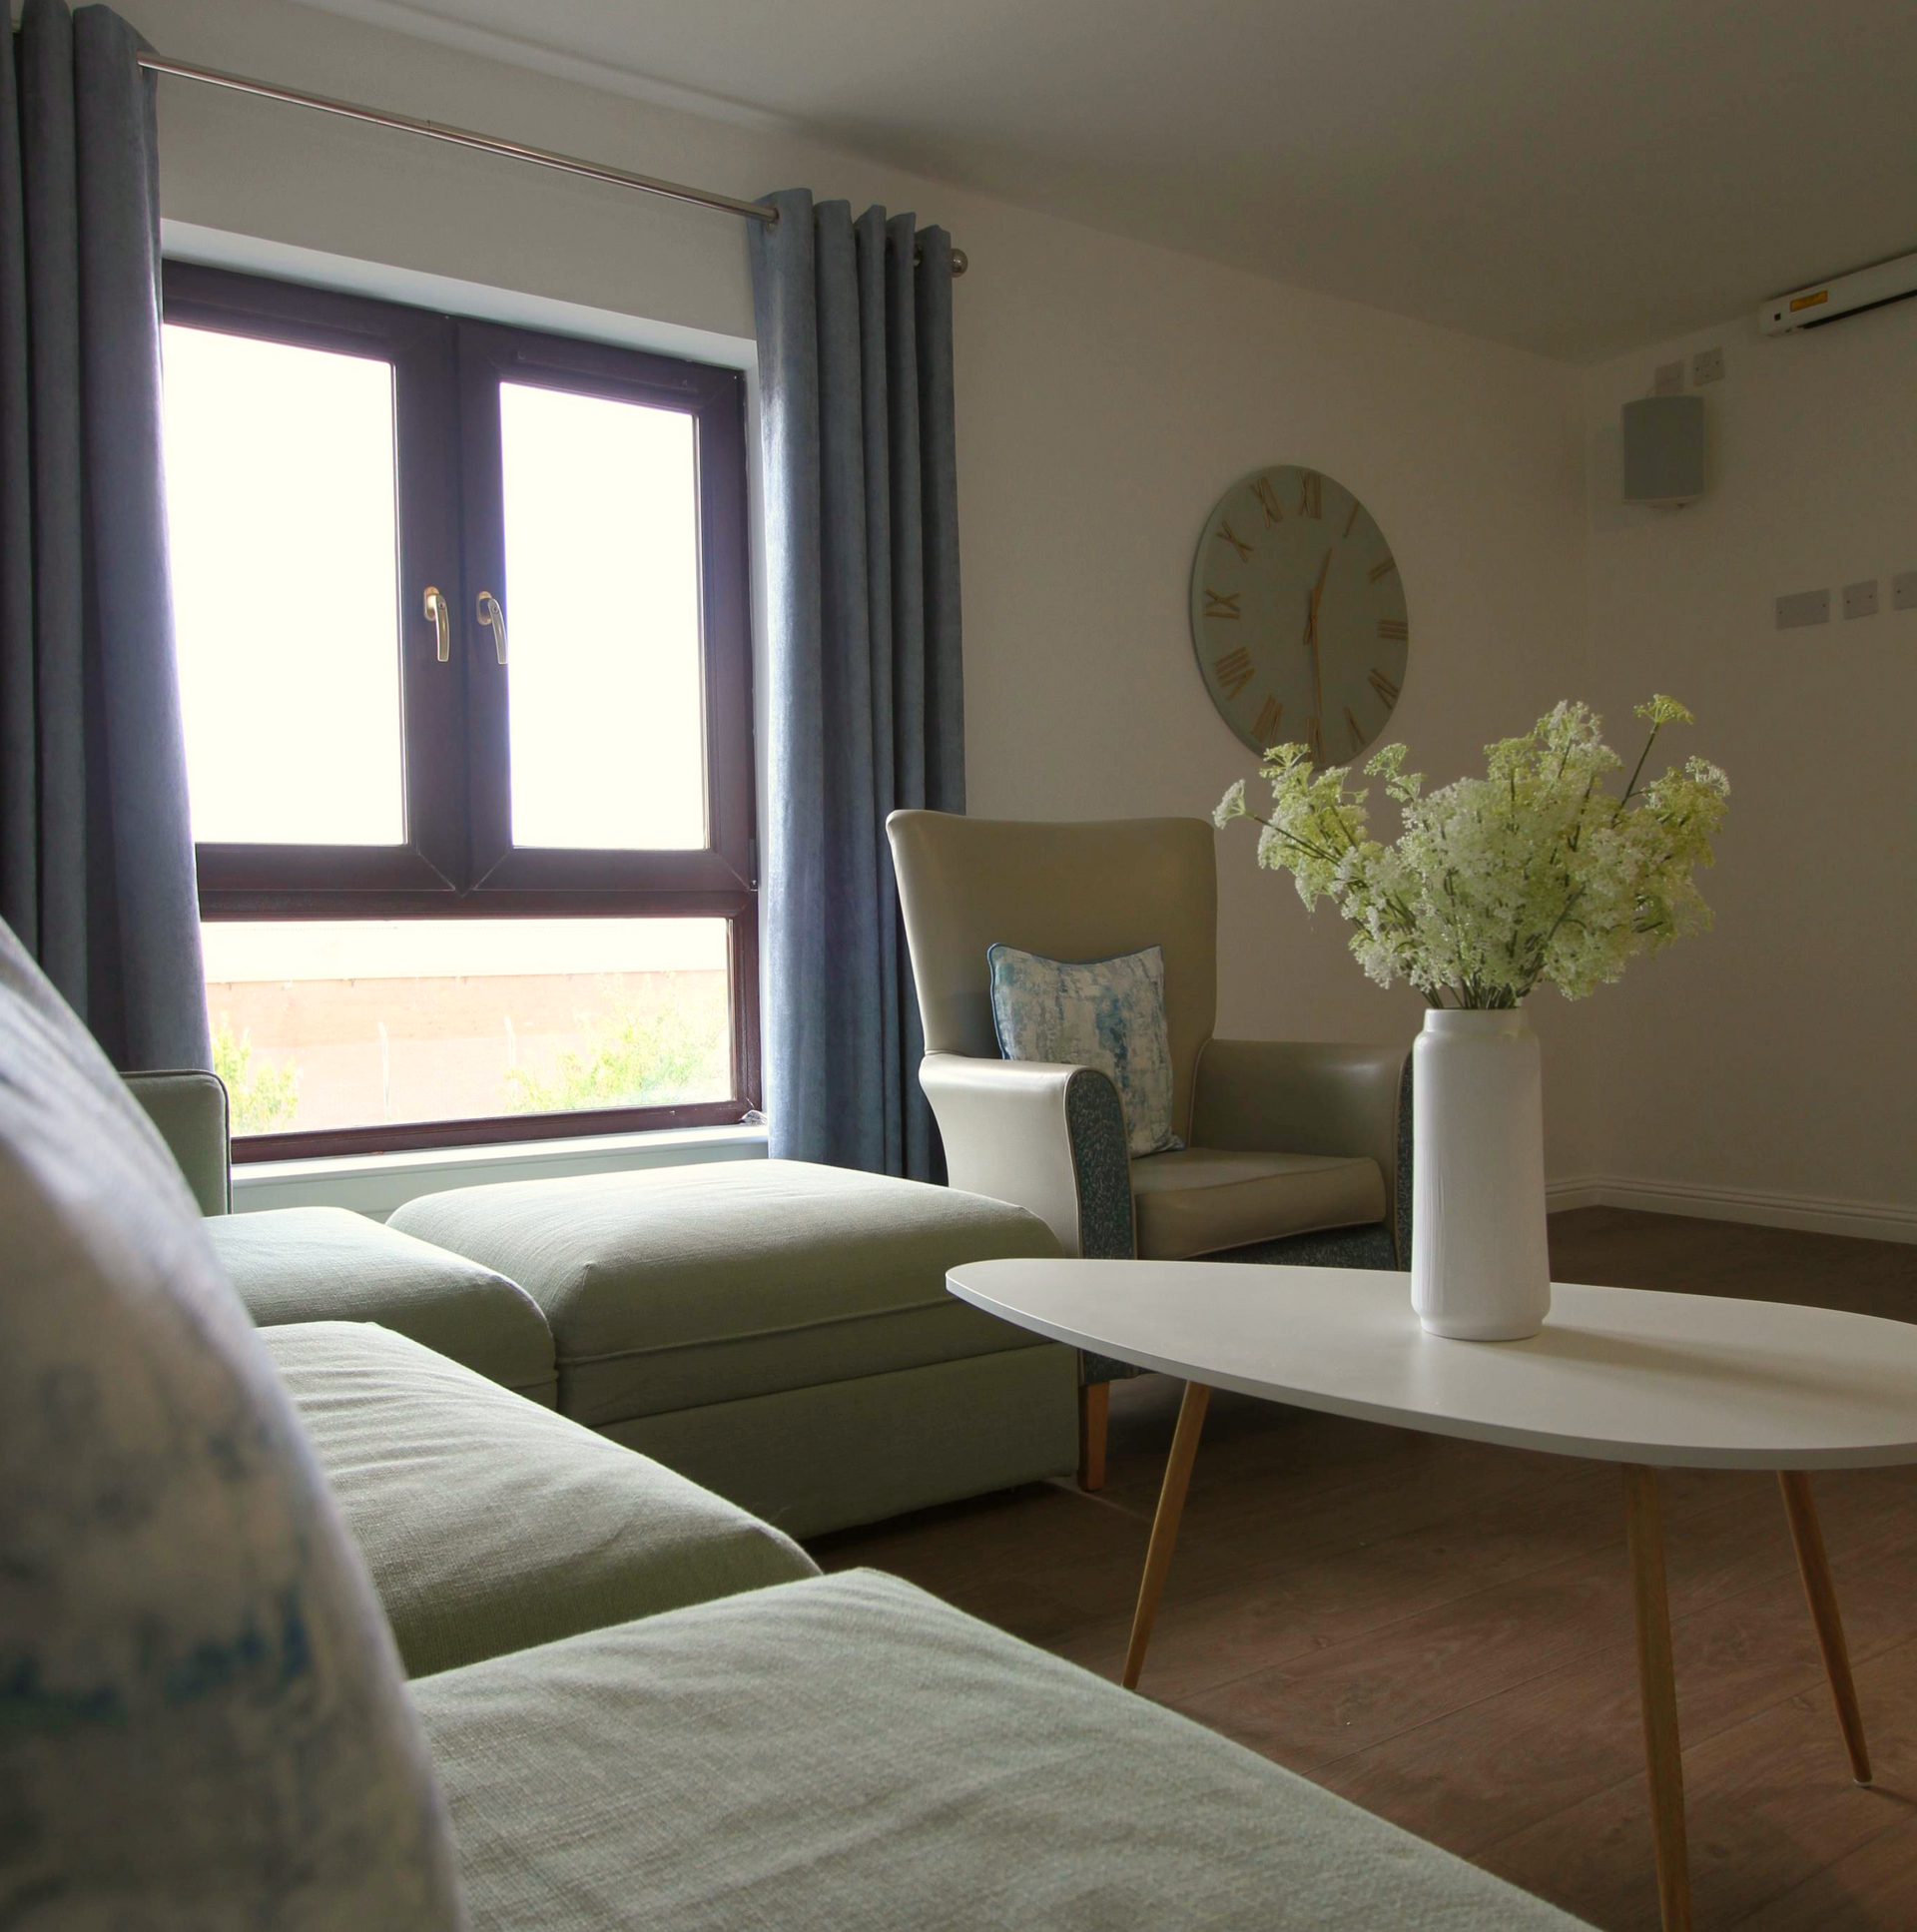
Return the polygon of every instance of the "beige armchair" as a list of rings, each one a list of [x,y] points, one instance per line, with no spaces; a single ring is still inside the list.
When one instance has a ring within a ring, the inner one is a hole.
[[[1025,1206],[1046,1221],[1070,1255],[1179,1259],[1191,1257],[1393,1268],[1409,1250],[1409,1049],[1355,1044],[1229,1040],[1216,1038],[1216,874],[1213,828],[1194,818],[1065,824],[984,821],[925,811],[900,811],[888,823],[927,1046],[920,1078],[940,1124],[952,1185]],[[1000,1059],[990,1006],[987,948],[1001,942],[1050,958],[1085,962],[1161,946],[1174,1084],[1173,1125],[1185,1148],[1132,1159],[1118,1093],[1106,1074],[1087,1067]],[[1109,1380],[1138,1371],[1117,1361],[1085,1356],[1080,1389],[1080,1483],[1095,1490],[1102,1482]]]

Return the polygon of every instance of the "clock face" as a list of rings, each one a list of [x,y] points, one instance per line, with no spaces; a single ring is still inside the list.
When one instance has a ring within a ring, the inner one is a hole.
[[[1223,495],[1207,518],[1191,577],[1190,622],[1199,667],[1215,707],[1244,744],[1260,754],[1285,741],[1306,743],[1317,765],[1350,763],[1386,729],[1405,682],[1409,637],[1406,592],[1390,544],[1369,511],[1347,488],[1322,472],[1286,465],[1255,471]]]

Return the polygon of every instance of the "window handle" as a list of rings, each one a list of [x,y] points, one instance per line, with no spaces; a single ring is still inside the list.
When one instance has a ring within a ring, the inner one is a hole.
[[[424,592],[424,613],[435,629],[437,662],[448,662],[450,652],[450,619],[449,608],[443,595],[436,586],[428,585]]]
[[[494,635],[498,663],[502,666],[507,664],[507,640],[505,616],[502,606],[491,592],[482,590],[477,597],[477,616],[481,624],[490,626]]]

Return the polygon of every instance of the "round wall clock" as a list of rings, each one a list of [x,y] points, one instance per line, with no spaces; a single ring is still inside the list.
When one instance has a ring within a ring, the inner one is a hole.
[[[1404,685],[1410,630],[1404,586],[1389,543],[1371,513],[1348,488],[1318,471],[1283,464],[1256,471],[1227,491],[1208,516],[1190,577],[1190,622],[1198,664],[1214,706],[1243,743],[1260,754],[1282,742],[1305,742],[1316,764],[1351,762],[1384,731]]]

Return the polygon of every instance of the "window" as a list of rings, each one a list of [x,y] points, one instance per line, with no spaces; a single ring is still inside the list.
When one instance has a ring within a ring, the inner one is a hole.
[[[257,1158],[738,1119],[758,1102],[757,993],[743,382],[735,371],[172,263],[166,267],[167,465],[180,670],[216,1057],[234,1095],[238,1152]]]

